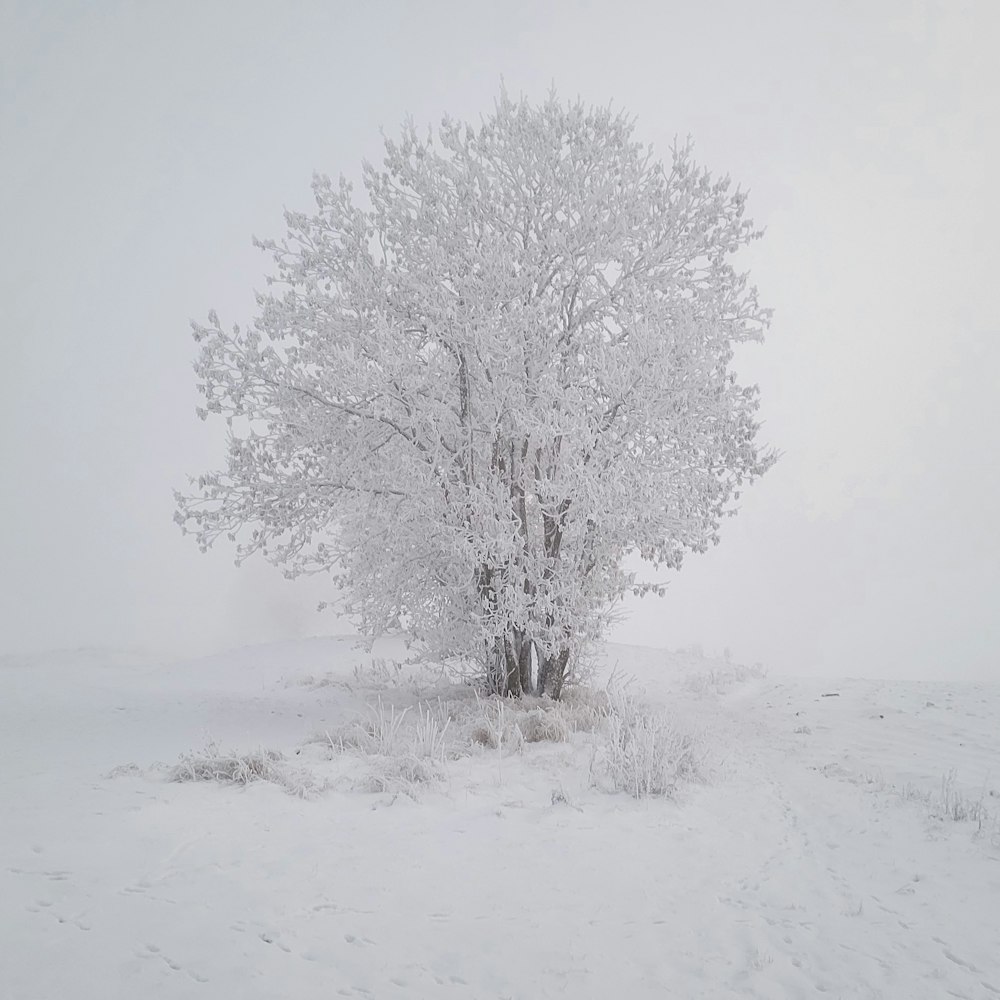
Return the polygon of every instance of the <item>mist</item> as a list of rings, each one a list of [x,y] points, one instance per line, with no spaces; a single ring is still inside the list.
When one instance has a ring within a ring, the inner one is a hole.
[[[231,547],[201,554],[173,523],[173,490],[224,460],[223,431],[197,419],[190,321],[215,308],[225,324],[250,320],[270,262],[250,241],[283,233],[283,208],[309,210],[312,171],[359,178],[361,158],[380,159],[380,128],[391,136],[407,114],[420,126],[437,125],[444,113],[472,122],[491,108],[500,86],[538,100],[554,85],[563,98],[622,107],[637,118],[637,135],[666,157],[675,137],[693,136],[697,161],[749,188],[749,213],[768,232],[745,262],[775,318],[767,340],[739,354],[738,370],[761,386],[762,439],[782,452],[780,463],[747,493],[739,516],[724,525],[721,546],[671,574],[666,598],[636,601],[612,634],[614,641],[672,648],[695,645],[780,672],[923,678],[1000,678],[1000,484],[996,424],[1000,341],[994,296],[1000,207],[988,165],[1000,161],[1000,75],[992,50],[1000,20],[995,4],[713,4],[687,8],[650,3],[364,4],[50,4],[8,6],[0,17],[0,98],[3,322],[0,409],[0,652],[116,645],[169,656],[351,629],[353,624],[315,608],[334,594],[320,577],[291,582],[265,563],[234,567]]]

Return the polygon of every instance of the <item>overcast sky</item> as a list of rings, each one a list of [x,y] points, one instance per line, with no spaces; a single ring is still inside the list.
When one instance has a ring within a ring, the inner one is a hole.
[[[283,207],[309,210],[312,171],[358,177],[361,158],[380,156],[380,127],[392,135],[407,113],[423,124],[489,113],[503,77],[510,92],[539,99],[553,83],[563,97],[623,107],[637,118],[637,135],[665,155],[674,136],[692,135],[699,161],[750,189],[750,214],[768,231],[746,262],[775,318],[769,340],[739,356],[740,372],[761,384],[765,440],[785,453],[779,465],[753,487],[712,554],[690,558],[663,600],[645,599],[615,633],[617,640],[673,647],[695,644],[782,672],[907,677],[1000,677],[1000,345],[997,299],[1000,202],[993,172],[1000,161],[1000,3],[786,2],[319,2],[23,3],[0,2],[0,338],[0,652],[87,645],[136,646],[168,655],[350,628],[313,607],[327,593],[315,582],[291,584],[265,563],[234,569],[228,548],[203,557],[172,523],[172,490],[222,461],[221,432],[197,420],[189,320],[216,308],[224,322],[247,321],[269,265],[250,237],[281,235]]]

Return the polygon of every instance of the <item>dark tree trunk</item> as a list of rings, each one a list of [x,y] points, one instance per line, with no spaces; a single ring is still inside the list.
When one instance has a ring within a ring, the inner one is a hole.
[[[487,674],[486,679],[488,692],[492,694],[506,695],[506,664],[501,642],[498,638],[492,648],[487,647]]]
[[[532,694],[532,653],[533,643],[521,632],[515,631],[512,638],[496,638],[489,652],[487,667],[487,683],[490,692],[505,697],[519,697],[524,694]]]
[[[520,697],[522,693],[521,673],[519,657],[510,638],[503,640],[503,655],[505,667],[505,688],[502,692],[505,696]]]
[[[568,648],[563,648],[556,653],[542,656],[539,665],[537,691],[538,695],[547,695],[554,700],[559,700],[564,682],[570,652]]]
[[[533,689],[532,678],[532,652],[533,644],[531,640],[522,634],[520,644],[519,657],[518,655],[521,688],[523,693],[528,694],[532,693]]]

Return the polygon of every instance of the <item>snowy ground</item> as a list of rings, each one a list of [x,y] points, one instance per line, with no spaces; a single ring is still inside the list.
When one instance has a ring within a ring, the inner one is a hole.
[[[45,1000],[154,997],[313,998],[653,998],[1000,998],[1000,686],[778,679],[696,656],[610,646],[606,658],[637,681],[680,731],[697,735],[703,778],[679,785],[673,798],[637,800],[599,788],[599,732],[576,732],[570,742],[456,750],[415,794],[364,790],[377,762],[309,739],[319,732],[340,733],[379,696],[389,714],[441,689],[396,682],[393,671],[353,670],[372,658],[342,639],[271,645],[166,667],[93,651],[0,660],[0,997]],[[214,741],[222,748],[281,751],[283,772],[312,790],[304,798],[275,783],[170,782],[167,766]]]

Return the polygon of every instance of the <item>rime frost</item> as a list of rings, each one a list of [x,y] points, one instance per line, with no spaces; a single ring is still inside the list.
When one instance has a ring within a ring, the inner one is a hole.
[[[364,164],[362,199],[345,179],[314,178],[315,214],[287,212],[287,237],[259,244],[274,257],[276,272],[249,328],[226,330],[214,314],[195,330],[203,410],[226,417],[232,430],[226,469],[201,477],[197,496],[179,497],[178,518],[206,548],[222,535],[238,541],[240,559],[258,551],[291,575],[330,570],[344,590],[344,607],[372,634],[402,623],[435,656],[461,656],[481,661],[500,690],[513,693],[536,687],[558,698],[567,666],[583,645],[599,636],[617,599],[644,586],[622,568],[625,555],[637,551],[654,566],[679,567],[684,554],[718,541],[718,527],[744,485],[765,471],[773,457],[755,446],[757,387],[741,386],[729,369],[735,343],[761,338],[769,316],[729,257],[760,234],[744,216],[745,195],[693,163],[690,145],[675,146],[667,168],[633,138],[633,125],[623,114],[548,100],[536,107],[501,94],[493,114],[477,128],[446,118],[436,136],[406,125],[398,141],[386,140],[383,168]]]

